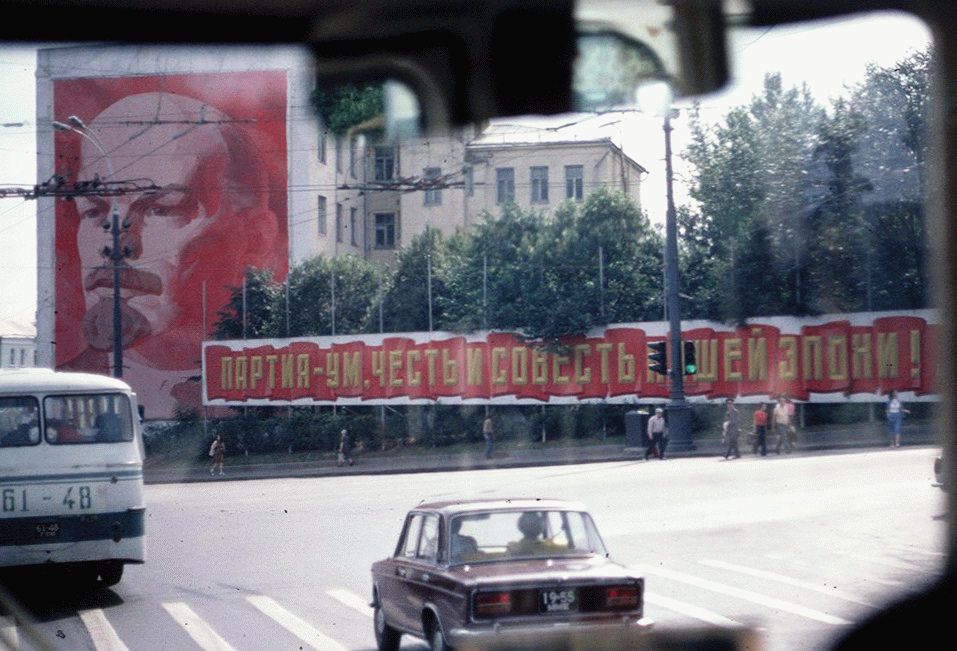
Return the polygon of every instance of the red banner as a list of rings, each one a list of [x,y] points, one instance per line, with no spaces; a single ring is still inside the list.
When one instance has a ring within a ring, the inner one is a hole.
[[[668,378],[650,370],[648,343],[670,339],[665,334],[649,335],[637,325],[611,327],[595,335],[570,337],[552,349],[524,341],[513,333],[490,333],[484,336],[415,333],[398,335],[309,338],[286,340],[207,342],[204,346],[204,401],[209,405],[276,404],[367,404],[439,402],[573,402],[587,400],[618,402],[670,397]],[[892,389],[926,395],[934,393],[933,343],[936,326],[917,316],[886,316],[873,319],[870,325],[852,325],[848,318],[798,326],[793,333],[783,332],[780,325],[752,324],[731,330],[701,327],[685,331],[681,338],[695,343],[698,371],[684,380],[685,394],[709,398],[786,395],[803,401],[815,394],[885,394]],[[669,350],[669,367],[675,366]]]

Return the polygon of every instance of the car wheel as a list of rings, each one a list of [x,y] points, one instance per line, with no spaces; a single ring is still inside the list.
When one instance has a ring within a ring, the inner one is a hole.
[[[382,608],[376,605],[374,609],[374,630],[377,646],[380,651],[397,651],[399,648],[401,634],[387,623]]]
[[[431,651],[450,651],[450,648],[447,643],[440,624],[437,621],[433,623],[429,641],[429,646]]]

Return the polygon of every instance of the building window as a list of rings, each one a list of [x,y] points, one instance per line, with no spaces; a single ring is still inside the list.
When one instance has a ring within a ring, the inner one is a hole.
[[[341,204],[336,204],[336,221],[335,225],[336,233],[336,241],[341,243],[343,240],[343,208]]]
[[[548,167],[542,166],[530,167],[531,195],[530,199],[532,203],[548,203]]]
[[[375,213],[375,246],[380,249],[395,248],[396,244],[397,220],[395,213]]]
[[[358,246],[357,235],[357,209],[354,207],[350,207],[350,241],[353,246]]]
[[[515,191],[514,168],[496,168],[496,204],[502,204],[513,203],[515,199]]]
[[[394,148],[386,146],[376,146],[374,149],[374,180],[379,181],[392,180],[395,175],[395,171]]]
[[[325,196],[318,196],[317,217],[318,226],[317,224],[318,233],[321,237],[327,235],[327,201]]]
[[[442,196],[441,189],[438,185],[432,186],[427,184],[424,196],[424,205],[441,205],[442,201]],[[433,167],[424,169],[424,175],[426,179],[438,179],[441,175],[441,168]]]
[[[327,132],[324,128],[320,127],[317,148],[317,152],[318,162],[325,164],[327,161],[326,147],[327,149]]]
[[[467,166],[463,168],[465,196],[470,197],[474,196],[474,176],[473,167]]]
[[[576,201],[583,201],[583,166],[579,165],[570,165],[565,167],[566,199],[572,199]]]

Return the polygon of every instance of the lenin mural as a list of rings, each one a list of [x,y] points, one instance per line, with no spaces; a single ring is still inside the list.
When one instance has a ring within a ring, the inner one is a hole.
[[[133,182],[140,190],[115,196],[84,195],[56,202],[55,253],[55,367],[111,374],[113,335],[113,284],[110,225],[114,202],[124,228],[119,243],[124,255],[120,276],[122,322],[123,378],[132,385],[150,418],[166,418],[201,405],[201,343],[212,331],[219,311],[228,303],[231,288],[240,287],[246,268],[270,269],[278,281],[287,274],[286,117],[286,77],[284,71],[72,79],[54,81],[54,118],[61,123],[76,115],[94,141],[70,130],[55,132],[55,171],[70,184],[95,180]]]

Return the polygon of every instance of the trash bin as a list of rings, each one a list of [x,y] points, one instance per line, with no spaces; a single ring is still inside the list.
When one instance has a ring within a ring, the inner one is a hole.
[[[649,415],[648,411],[638,410],[634,410],[625,413],[626,443],[626,448],[642,448],[646,447],[645,433],[647,428],[647,422]]]

